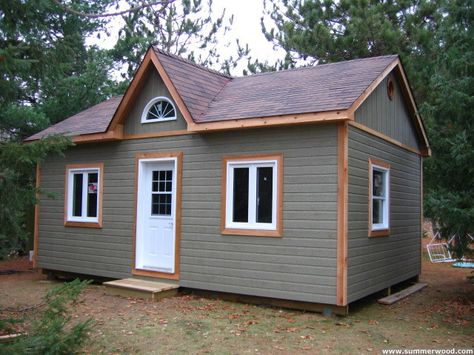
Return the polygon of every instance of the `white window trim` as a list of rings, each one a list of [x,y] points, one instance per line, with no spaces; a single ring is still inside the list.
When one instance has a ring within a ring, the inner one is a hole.
[[[160,96],[161,97],[156,97],[150,100],[145,107],[142,113],[141,120],[141,124],[148,123],[152,123],[169,121],[176,120],[177,118],[177,111],[175,106],[171,100],[166,97]],[[174,117],[147,120],[147,116],[149,111],[154,104],[159,101],[166,101],[170,103],[174,109],[175,115]]]
[[[269,160],[228,160],[226,169],[227,173],[226,180],[226,205],[225,228],[230,229],[268,230],[274,231],[277,230],[277,220],[278,216],[277,211],[278,203],[278,179],[279,175],[278,170],[280,168],[278,165],[278,161],[273,159]],[[257,167],[273,167],[272,188],[272,223],[256,223],[256,175]],[[249,168],[249,209],[248,214],[249,222],[232,222],[233,212],[233,188],[234,168]]]
[[[375,163],[371,163],[371,169],[370,173],[371,185],[370,198],[371,196],[370,204],[371,202],[371,213],[370,217],[371,225],[371,230],[373,231],[388,230],[390,227],[390,223],[389,219],[390,215],[390,168],[384,167]],[[373,172],[375,171],[384,172],[384,182],[386,195],[385,198],[378,197],[373,195]],[[381,200],[385,200],[382,213],[383,223],[373,223],[373,215],[374,203],[372,202],[376,199]]]
[[[90,168],[69,168],[68,170],[67,189],[68,193],[67,198],[67,222],[84,222],[99,223],[100,207],[100,196],[102,187],[101,184],[101,167],[92,167]],[[87,195],[88,183],[87,179],[83,178],[82,201],[82,217],[73,216],[73,201],[74,187],[73,180],[74,174],[81,173],[89,173],[92,172],[97,172],[98,176],[97,189],[97,217],[87,217],[87,203],[88,199]]]

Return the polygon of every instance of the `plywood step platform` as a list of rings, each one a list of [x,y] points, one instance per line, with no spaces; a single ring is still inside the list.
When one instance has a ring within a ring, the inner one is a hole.
[[[179,288],[179,285],[175,283],[163,281],[153,281],[131,278],[124,279],[105,282],[103,284],[106,288],[107,294],[117,295],[125,297],[136,297],[154,300],[158,300],[176,295]]]

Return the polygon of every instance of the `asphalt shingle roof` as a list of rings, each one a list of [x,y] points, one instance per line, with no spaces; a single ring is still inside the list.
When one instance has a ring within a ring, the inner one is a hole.
[[[96,133],[101,133],[105,132],[123,96],[117,96],[93,106],[50,127],[26,139],[29,140],[35,140],[49,135],[58,134],[63,134],[71,136]]]
[[[195,122],[200,123],[259,117],[265,117],[289,114],[312,113],[348,109],[352,104],[367,88],[398,56],[394,55],[367,58],[289,70],[234,78],[203,67],[179,57],[154,48],[156,54]],[[117,96],[92,107],[50,127],[27,139],[34,140],[50,134],[62,133],[70,135],[101,133],[106,131],[123,96]]]

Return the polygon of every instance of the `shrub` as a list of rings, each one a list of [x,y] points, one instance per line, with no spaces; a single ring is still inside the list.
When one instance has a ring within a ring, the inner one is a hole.
[[[0,344],[0,353],[9,354],[42,354],[46,355],[75,354],[80,350],[88,338],[88,333],[92,326],[92,319],[81,321],[73,322],[70,313],[70,308],[75,302],[80,293],[91,281],[81,281],[77,279],[71,282],[67,283],[50,290],[44,298],[43,310],[38,318],[32,321],[31,326],[27,334],[18,338],[11,344]]]

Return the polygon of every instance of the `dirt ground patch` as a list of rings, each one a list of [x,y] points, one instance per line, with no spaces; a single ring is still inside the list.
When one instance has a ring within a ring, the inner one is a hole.
[[[339,353],[361,354],[378,353],[383,349],[406,348],[427,348],[431,349],[474,348],[474,286],[467,281],[470,270],[456,269],[447,264],[431,264],[424,256],[421,282],[426,282],[429,286],[420,292],[391,306],[383,306],[376,303],[374,299],[367,299],[355,305],[348,317],[325,318],[320,314],[244,304],[201,298],[190,295],[183,295],[154,302],[137,299],[106,295],[102,285],[91,285],[83,294],[80,302],[73,311],[75,319],[93,317],[95,323],[90,341],[84,351],[88,354],[252,354]],[[23,272],[10,274],[0,273],[0,318],[27,316],[34,316],[35,310],[17,311],[39,303],[46,291],[59,283],[45,280],[44,276],[31,270],[31,266],[26,259],[18,259],[0,264],[0,270],[19,270]]]

